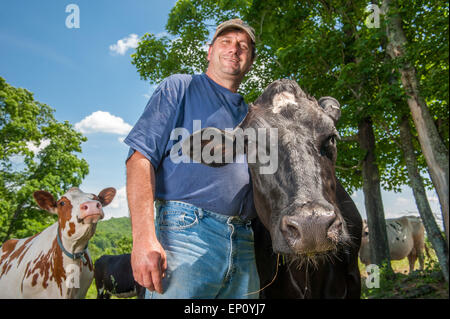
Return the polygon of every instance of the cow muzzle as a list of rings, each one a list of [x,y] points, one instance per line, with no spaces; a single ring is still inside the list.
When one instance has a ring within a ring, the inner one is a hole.
[[[323,253],[335,249],[341,237],[343,230],[343,225],[341,220],[333,209],[325,207],[316,207],[313,209],[302,209],[302,211],[292,215],[282,216],[280,228],[284,238],[290,248],[294,254],[308,254]]]
[[[78,221],[84,224],[91,224],[96,223],[101,219],[103,219],[104,215],[101,203],[97,201],[89,201],[82,203],[80,206],[80,217]]]

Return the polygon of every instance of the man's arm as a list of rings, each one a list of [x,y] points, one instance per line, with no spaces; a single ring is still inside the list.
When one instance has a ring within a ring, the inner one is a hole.
[[[126,163],[127,173],[127,192],[128,204],[130,212],[132,227],[133,246],[131,256],[131,263],[135,280],[141,285],[152,291],[155,290],[159,293],[163,293],[161,280],[167,268],[166,254],[156,237],[154,219],[154,210],[155,176],[154,169],[150,161],[136,150]]]

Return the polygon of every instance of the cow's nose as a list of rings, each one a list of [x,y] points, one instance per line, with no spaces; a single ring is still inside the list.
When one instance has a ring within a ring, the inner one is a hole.
[[[97,201],[89,201],[82,203],[80,206],[80,216],[84,223],[94,223],[103,218],[104,216],[101,203]]]
[[[330,232],[332,228],[331,236],[335,234],[334,229],[340,227],[333,225],[338,223],[338,219],[336,213],[332,210],[323,210],[314,214],[303,214],[301,213],[290,216],[283,216],[281,222],[281,230],[285,239],[289,246],[294,252],[299,254],[321,252],[329,250],[333,248],[333,243],[335,238],[330,238]]]
[[[90,202],[85,202],[80,205],[80,210],[83,211],[93,211],[101,209],[101,205],[99,202],[95,201],[88,201]]]

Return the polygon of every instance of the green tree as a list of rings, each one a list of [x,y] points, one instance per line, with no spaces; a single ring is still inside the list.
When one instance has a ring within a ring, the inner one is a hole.
[[[403,26],[402,13],[396,0],[383,0],[382,10],[385,15],[386,25],[386,31],[388,40],[387,51],[391,58],[398,62],[397,69],[401,76],[401,82],[407,96],[407,100],[418,135],[418,139],[423,153],[429,168],[429,172],[435,186],[441,205],[448,246],[449,227],[448,223],[449,215],[449,160],[448,149],[441,137],[436,126],[426,100],[423,95],[420,85],[421,84],[417,75],[416,66],[411,61],[411,57],[408,51],[408,40]],[[431,7],[422,7],[421,10],[430,11]],[[434,4],[440,6],[436,9],[443,9],[439,2]],[[448,16],[448,2],[447,4],[447,18]],[[447,34],[448,32],[448,20],[447,22]],[[424,64],[420,58],[421,64]],[[448,93],[444,93],[447,95],[448,102]]]
[[[118,242],[117,240],[117,245],[116,250],[118,254],[127,254],[131,253],[132,249],[132,240],[131,236],[122,236],[122,237]]]
[[[57,220],[54,215],[43,213],[35,203],[32,195],[34,191],[42,189],[50,192],[56,196],[62,195],[68,188],[79,185],[88,172],[88,163],[83,159],[78,158],[77,153],[81,153],[81,143],[87,140],[80,133],[76,132],[68,122],[60,123],[53,118],[53,109],[46,105],[35,100],[32,93],[22,88],[16,88],[9,85],[4,79],[0,77],[0,240],[4,241],[12,236],[22,238],[30,235],[45,228]]]

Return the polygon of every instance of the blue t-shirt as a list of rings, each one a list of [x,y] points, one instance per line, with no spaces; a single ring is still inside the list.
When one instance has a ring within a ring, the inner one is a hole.
[[[188,163],[178,161],[174,162],[170,155],[172,147],[186,138],[181,136],[170,136],[174,128],[184,128],[190,134],[201,128],[214,127],[221,129],[233,129],[243,120],[248,111],[248,107],[240,94],[232,92],[216,83],[204,73],[200,75],[188,75],[176,74],[165,79],[157,88],[150,99],[143,113],[125,140],[126,144],[130,146],[129,158],[136,149],[150,160],[155,170],[156,182],[156,198],[166,200],[176,200],[186,202],[201,208],[222,214],[232,216],[238,215],[245,219],[255,218],[255,211],[250,176],[246,160],[240,160],[221,167],[210,167],[187,159]]]

